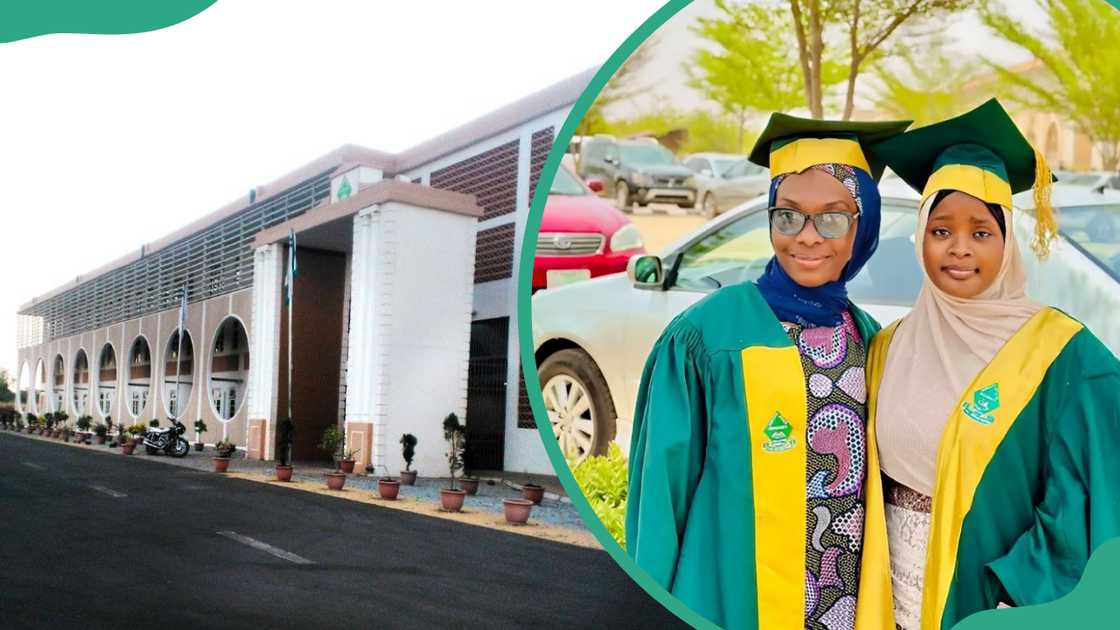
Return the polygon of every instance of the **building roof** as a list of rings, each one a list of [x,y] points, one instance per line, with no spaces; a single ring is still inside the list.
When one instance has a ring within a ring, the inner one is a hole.
[[[20,312],[104,274],[133,262],[204,230],[223,220],[324,172],[340,173],[359,164],[381,170],[387,179],[445,156],[472,144],[508,130],[533,119],[574,103],[590,81],[596,69],[589,69],[413,147],[401,153],[394,154],[351,144],[344,145],[262,186],[255,187],[256,197],[252,203],[246,194],[153,242],[142,245],[133,251],[32,299],[18,308]]]

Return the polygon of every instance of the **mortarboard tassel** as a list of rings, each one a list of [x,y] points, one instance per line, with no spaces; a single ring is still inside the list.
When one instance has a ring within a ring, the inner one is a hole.
[[[1035,237],[1031,247],[1043,261],[1050,255],[1050,241],[1056,238],[1058,229],[1056,216],[1050,200],[1052,175],[1043,155],[1037,149],[1032,146],[1035,158],[1035,180],[1033,186],[1033,192],[1036,215]]]

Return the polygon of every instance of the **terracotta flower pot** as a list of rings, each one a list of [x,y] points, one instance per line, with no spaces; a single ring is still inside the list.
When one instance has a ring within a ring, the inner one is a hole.
[[[286,466],[278,464],[276,467],[276,475],[277,481],[284,482],[290,482],[292,478],[293,468],[292,466]]]
[[[99,445],[103,445],[106,443],[107,439],[107,435],[97,435],[97,442]]]
[[[378,479],[378,491],[381,498],[388,500],[396,500],[399,494],[401,482],[397,480],[386,478]]]
[[[346,474],[342,472],[330,472],[325,474],[327,486],[329,490],[339,491],[343,489],[346,479]]]
[[[463,490],[453,489],[441,489],[440,493],[441,499],[441,503],[443,510],[451,512],[458,512],[462,509],[465,499],[466,494]]]
[[[477,495],[479,484],[479,480],[474,478],[468,478],[464,477],[459,480],[460,485],[467,495]]]
[[[406,471],[400,471],[400,483],[403,485],[407,485],[411,486],[415,484],[417,477],[417,471],[413,470]]]
[[[508,498],[503,500],[504,515],[508,523],[516,525],[523,525],[527,523],[533,504],[531,500],[523,499]]]
[[[130,442],[126,442],[121,445],[123,455],[132,455],[135,448],[135,445]]]
[[[346,474],[352,474],[354,470],[355,464],[355,460],[339,460],[339,466],[342,472]]]
[[[214,457],[212,458],[214,465],[214,471],[220,473],[224,473],[228,471],[229,464],[231,459],[227,457]]]
[[[194,450],[197,451],[203,451],[204,447],[204,444],[200,442],[196,442],[195,444],[194,442]]]
[[[540,505],[544,494],[544,488],[536,484],[527,483],[522,486],[522,497],[527,500],[531,501],[535,505]]]

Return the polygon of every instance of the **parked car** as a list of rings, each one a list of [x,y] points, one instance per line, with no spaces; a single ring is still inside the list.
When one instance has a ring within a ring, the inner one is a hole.
[[[604,185],[604,194],[614,199],[616,207],[625,211],[637,203],[640,207],[652,203],[672,203],[684,208],[692,208],[697,200],[691,171],[679,162],[670,151],[652,139],[617,140],[609,136],[584,137],[580,144],[579,174],[583,177],[599,179]]]
[[[645,253],[640,233],[625,215],[598,197],[567,168],[559,168],[553,181],[543,213],[534,262],[532,289],[536,290],[623,271],[630,257]]]
[[[1101,171],[1079,172],[1059,171],[1055,173],[1060,183],[1067,185],[1085,187],[1099,192],[1108,191],[1120,191],[1120,173]]]
[[[731,154],[709,153],[701,153],[690,156],[684,160],[684,165],[694,172],[697,192],[698,205],[703,216],[711,218],[758,196],[768,192],[770,181],[768,169],[754,164],[745,157]]]
[[[562,445],[576,458],[604,452],[613,439],[628,453],[632,412],[644,363],[657,337],[674,316],[721,286],[758,279],[772,253],[764,196],[726,213],[670,245],[655,257],[635,257],[628,273],[606,276],[575,286],[539,292],[532,300],[532,328],[538,371],[551,424]],[[1114,320],[1120,310],[1120,239],[1097,241],[1085,230],[1065,227],[1047,262],[1038,261],[1029,246],[1035,228],[1031,210],[1014,212],[1015,228],[1029,276],[1028,292],[1036,300],[1059,307],[1088,326],[1120,357],[1120,328]],[[850,297],[884,325],[906,314],[917,296],[923,277],[915,256],[913,237],[917,219],[918,195],[897,178],[880,183],[883,200],[879,248],[866,267],[847,285]],[[1120,222],[1120,203],[1084,189],[1055,185],[1053,198],[1061,218],[1087,225],[1101,215]],[[660,282],[654,289],[637,286],[634,269],[639,266]],[[1020,208],[1034,205],[1029,192],[1014,199]]]

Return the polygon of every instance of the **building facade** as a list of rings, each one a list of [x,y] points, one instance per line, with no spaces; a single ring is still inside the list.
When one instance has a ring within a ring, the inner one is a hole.
[[[398,441],[404,432],[419,437],[415,465],[426,475],[446,471],[441,420],[452,411],[466,422],[468,466],[472,469],[546,473],[552,472],[529,409],[518,357],[516,290],[520,252],[530,201],[555,135],[591,75],[585,72],[397,155],[347,144],[154,242],[25,303],[18,311],[17,384],[27,395],[19,410],[37,414],[58,411],[126,424],[176,417],[188,426],[188,437],[210,444],[228,438],[254,458],[273,459],[277,454],[277,425],[292,408],[295,459],[324,459],[316,444],[326,426],[342,426],[360,467],[368,464],[384,475],[404,468]],[[285,280],[292,232],[297,242],[293,300],[286,299]],[[180,332],[180,299],[187,294],[186,320]],[[193,437],[194,420],[202,419],[208,430]]]

